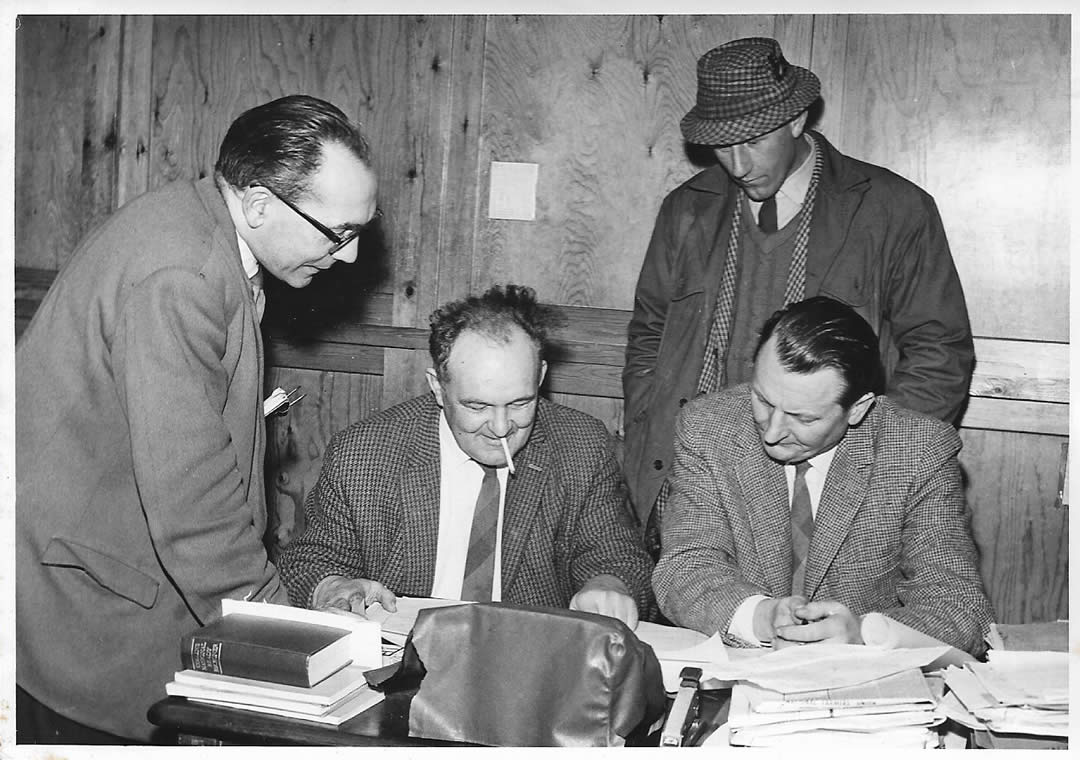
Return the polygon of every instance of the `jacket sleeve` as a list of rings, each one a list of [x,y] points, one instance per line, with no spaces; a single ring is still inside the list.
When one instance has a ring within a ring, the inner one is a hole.
[[[716,469],[711,460],[709,440],[717,433],[710,425],[696,423],[704,416],[694,415],[694,407],[689,406],[677,418],[674,457],[669,484],[671,488],[662,523],[662,552],[652,578],[658,604],[664,615],[675,624],[710,635],[720,632],[727,644],[737,646],[742,643],[726,635],[731,619],[740,604],[754,594],[770,595],[769,590],[749,582],[742,576],[736,552],[735,530],[728,516],[735,506],[724,502],[732,500],[731,488],[721,488],[716,481]]]
[[[571,478],[585,479],[584,496],[575,509],[568,512],[568,563],[570,572],[571,596],[582,588],[587,581],[599,574],[611,574],[621,579],[635,600],[640,615],[644,617],[652,605],[653,597],[650,581],[652,563],[637,532],[622,483],[620,470],[614,451],[612,438],[604,429],[601,434],[607,444],[601,447],[590,447],[595,453],[588,465]],[[578,468],[582,461],[574,457]]]
[[[651,389],[671,296],[672,258],[678,246],[676,224],[675,193],[663,200],[639,275],[635,291],[634,306],[628,329],[625,366],[622,372],[626,428],[629,436],[633,423],[639,420],[645,411]]]
[[[136,286],[124,306],[111,347],[112,371],[130,432],[135,479],[154,547],[163,567],[195,614],[204,622],[219,614],[220,600],[225,597],[288,603],[276,569],[270,562],[252,516],[265,507],[261,494],[250,493],[243,474],[248,463],[241,462],[223,415],[228,403],[257,405],[259,401],[231,398],[228,369],[222,364],[226,339],[226,318],[221,291],[195,272],[177,269],[159,271]]]
[[[885,305],[898,357],[888,382],[887,394],[901,405],[955,424],[966,400],[974,362],[973,340],[963,291],[936,206],[931,197],[920,191],[918,195],[920,206],[900,233],[890,257]]]
[[[977,656],[985,650],[984,636],[993,620],[993,610],[985,594],[977,564],[977,552],[972,538],[957,456],[960,443],[955,431],[945,428],[942,434],[925,449],[915,471],[921,474],[908,492],[901,539],[900,571],[902,578],[896,589],[901,606],[879,612]]]
[[[330,575],[339,575],[351,578],[372,578],[359,534],[354,523],[354,510],[341,490],[346,477],[347,458],[342,456],[340,434],[332,438],[324,453],[323,462],[317,482],[307,498],[305,511],[306,529],[284,549],[279,559],[282,575],[293,605],[309,607],[314,590],[321,580]]]

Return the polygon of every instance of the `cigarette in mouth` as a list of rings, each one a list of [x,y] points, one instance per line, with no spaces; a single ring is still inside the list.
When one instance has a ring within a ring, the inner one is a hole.
[[[506,438],[503,437],[499,439],[501,443],[505,456],[510,475],[515,474],[515,467],[510,452]]]

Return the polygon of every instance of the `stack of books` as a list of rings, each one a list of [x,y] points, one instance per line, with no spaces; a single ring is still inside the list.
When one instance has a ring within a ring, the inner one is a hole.
[[[728,724],[728,740],[731,745],[742,746],[808,748],[856,747],[925,748],[938,746],[938,737],[933,728],[945,719],[935,708],[943,686],[938,679],[928,680],[918,668],[911,668],[861,684],[820,690],[783,693],[740,680],[733,689]]]
[[[333,725],[338,725],[381,701],[384,696],[368,686],[363,673],[372,663],[354,663],[355,643],[349,628],[269,615],[264,604],[257,614],[234,612],[185,636],[181,643],[182,669],[166,687],[167,694],[207,703]]]

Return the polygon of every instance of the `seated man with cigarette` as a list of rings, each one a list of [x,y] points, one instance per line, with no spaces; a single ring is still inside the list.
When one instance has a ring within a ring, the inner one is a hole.
[[[861,643],[861,617],[874,611],[978,657],[993,614],[980,578],[957,457],[962,441],[950,425],[906,409],[877,394],[883,383],[878,341],[871,327],[851,308],[824,296],[788,305],[765,322],[757,344],[751,381],[692,401],[678,416],[669,501],[661,518],[662,551],[652,580],[661,612],[676,624],[711,634],[719,631],[731,645],[782,645],[821,641]]]
[[[651,602],[651,562],[634,527],[609,433],[598,419],[538,397],[547,366],[544,355],[555,312],[537,303],[532,288],[509,285],[442,306],[431,317],[430,350],[433,366],[426,373],[431,392],[392,407],[336,434],[326,449],[320,476],[306,503],[307,528],[283,553],[278,564],[294,605],[316,608],[334,607],[361,613],[376,600],[392,611],[396,594],[568,608],[613,616],[633,628]]]

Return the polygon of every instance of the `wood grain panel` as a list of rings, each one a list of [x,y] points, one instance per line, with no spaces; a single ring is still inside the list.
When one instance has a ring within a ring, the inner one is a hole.
[[[1069,434],[1069,408],[1067,404],[1044,403],[1019,400],[971,397],[961,423],[964,428],[970,428],[1065,435]]]
[[[960,458],[968,479],[968,501],[973,514],[972,525],[976,542],[981,554],[981,571],[999,622],[1012,623],[1051,620],[1068,617],[1068,510],[1055,507],[1062,437],[964,430],[960,432],[965,445]]]
[[[1066,343],[1056,343],[976,339],[976,366],[969,393],[976,396],[1045,401],[1065,404],[1069,402],[1070,346]]]
[[[620,400],[590,396],[583,396],[571,394],[551,393],[546,395],[550,400],[568,407],[573,408],[595,417],[603,422],[611,434],[621,439],[623,428],[622,404]]]
[[[119,96],[116,205],[121,206],[147,190],[149,186],[149,146],[151,137],[153,17],[147,16],[123,16],[122,21],[122,45]]]
[[[88,70],[91,29],[87,16],[44,16],[20,15],[15,35],[16,61],[15,79],[16,127],[14,154],[16,192],[15,213],[15,264],[58,271],[62,267],[97,213],[90,198],[84,196],[82,183],[84,120],[91,81]]]
[[[697,171],[686,151],[678,124],[695,99],[697,57],[720,43],[749,34],[780,34],[790,40],[793,60],[809,59],[811,17],[636,16],[516,17],[490,18],[486,61],[484,133],[480,156],[481,185],[489,185],[491,161],[534,162],[540,165],[537,193],[537,216],[534,222],[483,219],[480,224],[474,273],[474,287],[509,281],[533,285],[543,300],[559,304],[630,308],[637,275],[662,196]],[[486,215],[486,193],[482,193],[481,210]]]
[[[272,557],[296,535],[303,531],[304,523],[303,501],[317,480],[324,450],[332,435],[353,422],[363,419],[381,408],[381,379],[374,376],[292,369],[272,368],[266,373],[266,393],[278,386],[291,390],[299,384],[308,395],[284,416],[272,416],[267,422],[268,502],[269,515],[268,542]]]
[[[849,25],[848,65],[839,146],[859,158],[887,166],[924,187],[937,201],[964,286],[974,330],[977,334],[1007,338],[1068,341],[1069,195],[1059,190],[1069,185],[1069,17],[1038,15],[926,16],[886,15],[855,17]]]

